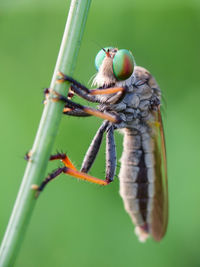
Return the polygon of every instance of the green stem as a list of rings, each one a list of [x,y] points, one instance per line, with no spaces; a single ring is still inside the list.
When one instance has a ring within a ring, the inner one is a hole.
[[[58,131],[58,127],[61,120],[62,111],[64,104],[59,102],[55,102],[51,101],[51,95],[45,106],[33,146],[31,153],[31,157],[27,165],[20,189],[11,215],[4,238],[1,245],[0,252],[0,267],[13,266],[15,260],[26,231],[28,224],[36,202],[35,193],[30,187],[34,184],[40,184],[45,175],[45,172],[54,141]],[[66,93],[68,88],[68,84],[57,84],[56,82],[58,70],[69,75],[72,75],[77,57],[90,5],[91,0],[72,0],[64,33],[57,61],[51,83],[50,88],[62,94]]]

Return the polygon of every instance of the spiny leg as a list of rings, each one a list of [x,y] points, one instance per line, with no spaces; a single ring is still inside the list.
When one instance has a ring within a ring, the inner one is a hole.
[[[47,176],[42,182],[40,185],[40,186],[34,184],[33,186],[32,184],[32,189],[33,189],[37,192],[36,195],[37,198],[39,194],[49,182],[58,176],[62,173],[66,173],[65,172],[68,166],[70,168],[73,170],[76,170],[75,166],[72,163],[65,153],[57,153],[59,154],[51,155],[49,159],[51,161],[57,160],[61,160],[64,163],[65,167],[59,168],[58,168]],[[30,152],[28,153],[26,153],[25,159],[28,160],[30,160]]]
[[[49,159],[51,161],[57,160],[61,160],[65,166],[75,170],[77,170],[75,166],[73,164],[69,158],[65,153],[57,153],[59,154],[51,155]]]
[[[40,185],[41,186],[33,185],[32,188],[33,189],[37,191],[37,195],[35,196],[39,196],[38,195],[50,181],[51,181],[62,173],[64,173],[66,168],[67,167],[61,167],[63,168],[59,168],[55,170],[55,171],[51,173],[44,179]]]
[[[98,152],[102,142],[104,132],[105,132],[109,122],[108,121],[104,121],[100,128],[99,128],[90,145],[87,151],[82,164],[81,169],[82,172],[86,173],[89,171],[93,164]]]
[[[63,113],[67,115],[84,117],[87,114],[101,118],[109,121],[113,123],[120,123],[121,119],[118,115],[114,115],[109,112],[103,112],[96,109],[85,106],[78,104],[74,103],[69,99],[73,97],[74,92],[81,96],[83,98],[91,102],[106,103],[107,103],[107,100],[103,101],[99,100],[97,100],[95,95],[102,94],[113,94],[117,92],[125,92],[126,88],[126,87],[113,88],[101,89],[93,90],[91,91],[72,78],[60,73],[60,75],[62,75],[67,78],[60,79],[56,80],[60,82],[68,81],[73,83],[71,86],[70,90],[67,97],[64,96],[59,94],[60,93],[54,92],[54,94],[58,96],[52,100],[55,101],[62,101],[66,103]],[[50,92],[50,89],[46,88],[44,92],[46,98],[44,102],[45,104]]]
[[[81,109],[75,108],[70,108],[66,105],[63,110],[63,113],[67,115],[81,117],[86,117],[91,116],[90,114],[86,113]],[[43,103],[46,104],[47,99],[50,92],[49,88],[45,88],[44,91],[45,101],[44,99]],[[70,99],[73,97],[73,91],[70,90],[68,94],[67,98]]]
[[[101,103],[101,104],[105,103],[109,103],[109,98],[105,100],[97,97],[99,95],[110,94],[114,94],[118,92],[121,92],[120,99],[124,95],[126,91],[126,87],[117,87],[102,89],[98,89],[90,90],[72,78],[63,74],[63,73],[59,72],[59,73],[62,77],[63,78],[57,80],[57,82],[61,82],[68,81],[72,83],[67,97],[59,95],[57,92],[53,92],[58,95],[57,99],[65,102],[66,104],[63,114],[74,116],[79,116],[83,117],[87,114],[99,117],[110,121],[114,123],[118,123],[121,122],[121,121],[117,115],[118,119],[116,118],[111,118],[111,116],[113,117],[114,115],[97,110],[92,108],[77,104],[69,100],[73,97],[74,92],[75,93],[81,97],[91,102]],[[46,88],[44,92],[46,98],[44,102],[44,104],[45,104],[50,92],[50,89]],[[56,101],[55,97],[53,101]]]
[[[90,147],[90,155],[86,154],[86,158],[85,163],[83,162],[82,172],[78,171],[72,163],[66,154],[62,154],[60,153],[50,156],[50,160],[60,160],[64,163],[65,167],[59,168],[47,176],[41,184],[40,186],[33,185],[32,188],[37,191],[37,197],[44,188],[48,183],[57,177],[62,173],[70,175],[76,178],[84,180],[101,185],[106,185],[113,181],[115,173],[116,167],[116,152],[114,138],[114,129],[112,125],[108,128],[108,122],[104,122],[98,131],[94,139],[95,140]],[[95,177],[89,175],[84,172],[83,171],[85,165],[85,170],[89,169],[94,161],[100,146],[103,134],[107,128],[106,145],[106,179],[102,180]]]
[[[66,104],[63,110],[63,112],[65,115],[81,117],[95,116],[104,119],[108,120],[112,122],[117,123],[121,122],[121,120],[119,117],[119,116],[108,113],[109,112],[106,113],[93,108],[87,107],[73,102],[69,99],[72,97],[70,92],[70,96],[69,97],[69,92],[67,97],[60,95],[56,92],[55,93],[58,97],[53,99],[56,101],[60,100],[65,102]],[[47,87],[44,91],[45,99],[43,102],[45,105],[50,92],[50,91]],[[91,97],[93,97],[94,96],[87,95],[87,97],[82,97],[89,101],[94,102],[103,102],[101,101],[91,101]],[[110,100],[106,101],[109,102],[109,101]]]
[[[62,167],[57,169],[53,172],[48,175],[40,185],[41,186],[34,185],[33,184],[32,189],[36,190],[38,192],[37,195],[41,192],[48,183],[57,177],[62,173],[64,173],[79,179],[91,182],[96,184],[103,185],[107,185],[108,183],[108,181],[106,180],[102,180],[87,174],[79,171],[78,170],[66,167]]]
[[[103,135],[103,134],[107,129],[106,142],[106,179],[103,181],[107,184],[111,183],[114,179],[114,177],[116,169],[116,149],[114,137],[114,128],[112,124],[111,123],[109,127],[109,122],[105,121],[101,126],[97,132],[87,152],[82,165],[81,170],[83,172],[88,172],[91,167],[95,159],[100,147]]]
[[[67,106],[63,109],[63,113],[66,115],[78,117],[88,117],[93,115],[84,112],[84,111],[80,109],[76,109],[68,108]]]
[[[74,85],[75,85],[79,88],[80,88],[87,93],[90,93],[90,90],[86,87],[71,77],[66,75],[59,71],[58,74],[58,75],[62,77],[57,79],[57,83],[62,83],[67,81]]]
[[[32,185],[32,189],[36,190],[37,191],[36,196],[36,198],[39,194],[45,187],[48,183],[57,177],[62,173],[64,173],[79,179],[91,182],[97,184],[101,185],[105,185],[109,184],[109,181],[105,180],[102,180],[87,174],[83,172],[77,170],[70,160],[66,154],[63,154],[59,153],[55,155],[51,155],[50,160],[61,160],[64,164],[65,166],[61,168],[59,168],[54,171],[47,176],[40,185],[41,186],[36,185]]]
[[[101,103],[100,99],[96,96],[95,95],[91,95],[89,88],[88,91],[86,91],[81,88],[80,88],[76,85],[72,84],[70,87],[70,90],[75,93],[79,96],[88,101],[96,103]]]
[[[101,126],[94,137],[90,146],[83,161],[81,169],[82,172],[88,172],[92,165],[96,157],[100,147],[102,140],[104,132],[107,130],[106,141],[106,181],[109,183],[113,181],[115,173],[116,167],[116,148],[114,138],[114,129],[112,125],[108,126],[109,124],[106,120]]]
[[[75,176],[82,179],[91,177],[92,179],[93,180],[85,179],[86,180],[95,183],[104,185],[108,184],[113,181],[116,169],[116,149],[114,137],[114,128],[112,124],[111,123],[109,127],[109,122],[105,120],[97,132],[89,148],[83,161],[82,166],[80,172],[76,171],[80,176],[73,175],[77,173],[74,173],[70,175]],[[107,130],[106,141],[106,178],[104,181],[97,178],[92,177],[86,174],[92,166],[99,150],[100,146],[102,142],[103,135],[106,130]],[[72,163],[66,155],[67,160],[66,160],[62,158],[63,163],[67,166]],[[104,182],[103,184],[101,183]],[[67,165],[66,164],[67,161]]]
[[[113,123],[119,123],[121,122],[121,118],[117,115],[112,114],[107,112],[102,112],[96,109],[81,105],[73,102],[66,97],[55,92],[55,94],[58,96],[53,100],[56,101],[62,101],[66,103],[66,107],[70,108],[71,109],[77,109],[81,110],[86,113],[109,121]]]
[[[95,102],[100,103],[106,102],[107,101],[103,101],[97,97],[95,96],[109,94],[114,94],[118,92],[122,92],[126,91],[127,87],[113,87],[102,89],[96,89],[90,90],[86,87],[71,77],[66,75],[61,72],[57,73],[62,77],[56,80],[59,83],[67,82],[66,81],[71,83],[71,90],[81,97],[91,102]]]
[[[98,97],[100,95],[114,94],[119,93],[117,92],[123,93],[126,91],[126,87],[115,87],[103,89],[97,89],[89,90],[88,88],[88,92],[87,92],[81,88],[73,84],[72,84],[70,88],[72,92],[76,93],[79,96],[88,101],[92,102],[99,103],[103,104],[108,102],[109,98],[105,100]]]
[[[106,141],[106,181],[109,183],[113,181],[116,169],[116,149],[114,137],[114,129],[112,124],[107,130]]]

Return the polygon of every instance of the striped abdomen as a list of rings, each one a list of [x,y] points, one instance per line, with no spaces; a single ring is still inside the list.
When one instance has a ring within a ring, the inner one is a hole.
[[[157,201],[157,197],[155,192],[161,188],[157,183],[156,175],[155,173],[156,169],[156,165],[161,163],[155,163],[155,144],[154,140],[149,133],[147,128],[146,132],[137,134],[131,129],[124,129],[124,148],[121,160],[121,167],[119,176],[120,180],[120,194],[124,202],[125,208],[129,214],[133,221],[136,226],[136,233],[141,241],[145,241],[149,234],[155,235],[152,233],[154,230],[152,224],[153,224],[152,220],[154,220],[155,207],[154,205]],[[159,212],[162,210],[162,206],[155,212]],[[162,218],[158,218],[158,221],[162,221]],[[155,226],[159,228],[159,224]],[[158,217],[160,216],[158,213]]]

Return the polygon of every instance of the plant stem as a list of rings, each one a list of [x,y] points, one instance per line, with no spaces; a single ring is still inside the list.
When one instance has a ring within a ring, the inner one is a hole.
[[[30,159],[28,163],[10,219],[7,228],[0,250],[0,267],[13,266],[15,260],[26,231],[28,224],[36,202],[35,193],[30,187],[34,184],[40,184],[45,175],[45,172],[50,154],[58,131],[58,127],[61,120],[62,112],[65,103],[51,101],[51,94],[45,106],[33,146]],[[64,33],[57,61],[51,83],[50,88],[61,94],[66,94],[69,85],[56,83],[58,70],[69,75],[72,75],[77,57],[89,9],[91,0],[72,0]]]

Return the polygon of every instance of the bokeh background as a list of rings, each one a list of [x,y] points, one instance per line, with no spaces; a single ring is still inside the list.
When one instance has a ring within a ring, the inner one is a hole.
[[[134,233],[132,223],[125,211],[119,193],[119,182],[117,177],[111,186],[102,188],[64,175],[50,184],[38,200],[36,207],[18,258],[15,267],[65,266],[76,267],[102,266],[107,267],[135,266],[139,267],[200,266],[200,141],[200,84],[199,80],[200,20],[200,0],[131,0],[117,1],[97,0],[92,3],[74,77],[87,85],[90,78],[95,73],[94,62],[95,55],[102,46],[113,46],[130,49],[133,53],[138,64],[146,67],[155,75],[162,89],[165,100],[164,116],[168,163],[170,208],[168,233],[160,244],[150,240],[144,244],[139,243]],[[43,108],[42,101],[44,88],[49,86],[60,44],[69,7],[69,1],[0,0],[0,82],[1,86],[0,109],[1,131],[0,146],[1,150],[0,209],[0,238],[2,238],[19,188],[26,164],[22,157],[32,146]],[[68,118],[63,116],[53,153],[60,149],[67,152],[77,167],[81,167],[81,162],[89,144],[102,120],[95,118]],[[105,163],[104,142],[91,174],[103,178]],[[122,150],[122,136],[116,132],[117,153],[119,160]],[[48,173],[59,164],[49,163]]]

